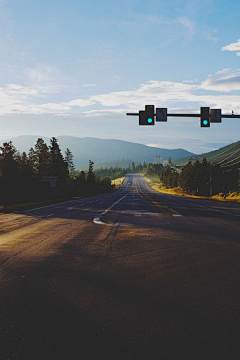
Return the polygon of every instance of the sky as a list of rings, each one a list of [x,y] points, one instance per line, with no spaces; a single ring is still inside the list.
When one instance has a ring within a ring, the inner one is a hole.
[[[158,123],[154,126],[138,126],[138,117],[128,117],[125,112],[137,112],[144,109],[146,104],[153,104],[157,107],[167,107],[169,112],[198,113],[201,106],[208,106],[212,108],[221,108],[223,113],[240,113],[240,2],[236,0],[158,0],[86,0],[0,0],[0,139],[9,139],[21,135],[57,136],[64,135],[83,137],[114,138],[164,148],[182,148],[200,154],[239,140],[240,128],[240,120],[224,119],[221,124],[211,124],[211,128],[200,128],[199,118],[169,118],[167,123]]]

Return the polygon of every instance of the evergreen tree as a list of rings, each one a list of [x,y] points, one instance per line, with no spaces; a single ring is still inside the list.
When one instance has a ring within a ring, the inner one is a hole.
[[[5,205],[8,202],[13,200],[15,196],[17,191],[18,173],[17,152],[11,141],[2,144],[4,145],[0,147],[0,176],[1,174],[0,181],[0,198]]]
[[[93,168],[94,162],[90,160],[89,161],[89,167],[87,177],[87,182],[90,184],[94,184],[95,182],[95,176]]]
[[[36,179],[37,177],[37,169],[35,165],[36,165],[36,156],[35,152],[33,148],[30,148],[29,153],[28,151],[28,156],[27,160],[28,162],[29,178],[34,179],[32,178]]]
[[[74,174],[75,168],[73,162],[73,156],[71,151],[67,148],[65,152],[65,162],[67,165],[67,169],[69,173],[70,177],[71,176]]]
[[[86,175],[84,171],[81,171],[79,176],[79,180],[80,179],[82,183],[86,182]]]
[[[23,181],[27,181],[29,177],[29,165],[27,156],[26,152],[23,152],[22,155],[19,153],[17,154],[18,172],[18,176],[19,180]]]
[[[46,176],[51,175],[52,167],[52,161],[48,146],[47,145],[42,138],[39,138],[36,143],[35,145],[35,149],[34,154],[31,154],[32,156],[34,171],[37,175],[38,179],[41,181],[43,176]]]
[[[59,146],[58,141],[54,136],[50,141],[50,151],[52,163],[52,175],[57,176],[58,176],[59,180],[61,179],[65,179],[68,175],[67,163],[65,162],[61,151]]]

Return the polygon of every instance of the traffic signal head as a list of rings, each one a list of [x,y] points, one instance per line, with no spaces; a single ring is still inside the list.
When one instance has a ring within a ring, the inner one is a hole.
[[[222,122],[221,115],[222,117],[221,110],[221,109],[210,109],[210,122],[213,123],[220,123]]]
[[[208,107],[201,107],[201,127],[210,127],[210,108]]]
[[[154,105],[146,105],[145,107],[145,111],[139,111],[139,125],[154,125]]]
[[[167,121],[167,108],[156,108],[156,121]]]

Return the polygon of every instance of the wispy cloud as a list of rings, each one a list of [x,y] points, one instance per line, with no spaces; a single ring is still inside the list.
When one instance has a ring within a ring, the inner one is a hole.
[[[180,37],[184,37],[189,41],[193,40],[197,36],[202,37],[212,42],[217,42],[218,39],[217,34],[219,29],[213,29],[206,25],[200,25],[196,22],[192,20],[189,16],[181,16],[173,18],[166,18],[168,17],[153,15],[155,16],[145,16],[145,18],[152,23],[163,27],[171,32],[176,34],[175,40]]]
[[[211,107],[219,107],[228,112],[232,110],[240,111],[240,95],[236,94],[212,94],[212,91],[228,93],[240,90],[240,69],[233,69],[227,68],[219,71],[212,75],[209,75],[207,79],[200,83],[194,83],[190,80],[180,82],[151,80],[142,84],[137,88],[133,89],[93,95],[86,98],[79,98],[66,101],[44,103],[45,95],[45,89],[38,87],[25,86],[17,84],[9,84],[5,87],[0,88],[0,115],[13,114],[54,114],[60,116],[65,116],[78,113],[88,117],[109,115],[110,116],[123,115],[127,112],[137,112],[144,107],[146,103],[167,107],[173,111],[180,111],[183,109],[191,111],[197,106],[207,105]],[[34,76],[34,78],[42,82],[42,77]]]
[[[218,35],[217,37],[218,29],[213,29],[215,30],[209,29],[205,29],[207,28],[203,29],[203,34],[207,40],[208,40],[215,43],[218,41]]]
[[[50,93],[58,92],[67,86],[61,82],[62,76],[60,73],[55,67],[48,65],[42,64],[40,64],[33,67],[27,68],[26,68],[24,73],[25,77],[26,85],[28,85],[34,88],[38,89],[43,93],[49,94]]]
[[[84,84],[83,87],[92,87],[96,86],[96,84]]]
[[[176,22],[180,24],[185,27],[188,31],[189,35],[193,36],[194,35],[196,30],[196,26],[195,23],[188,18],[186,17],[180,17],[176,19]]]
[[[185,36],[191,39],[193,38],[196,32],[196,24],[186,16],[178,17],[171,19],[161,16],[146,16],[145,19],[146,19],[152,23],[158,25],[163,25],[167,27],[171,28],[171,30],[175,30],[176,34]],[[184,30],[184,33],[181,31]]]
[[[231,69],[227,68],[229,69],[224,69],[220,71],[216,72],[214,76],[210,76],[209,78],[202,82],[201,87],[206,90],[210,90],[222,92],[229,92],[233,91],[240,90],[240,69]]]
[[[111,109],[93,110],[83,111],[82,114],[88,117],[100,117],[107,116],[122,115],[126,115],[126,113],[129,109],[125,108],[127,109]]]
[[[77,99],[75,100],[74,100],[67,102],[61,104],[63,104],[70,107],[84,107],[89,106],[94,104],[95,102],[91,100]]]

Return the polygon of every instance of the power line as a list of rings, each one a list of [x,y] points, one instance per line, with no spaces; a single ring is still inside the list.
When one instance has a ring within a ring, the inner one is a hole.
[[[211,156],[213,157],[208,157],[208,159],[211,159],[216,157],[223,156],[221,155],[228,151],[232,148],[236,146],[236,145],[240,145],[240,142],[238,142],[236,143],[231,146],[230,147],[230,148],[226,149],[228,150],[225,150],[219,154],[217,155]]]
[[[216,165],[220,164],[228,159],[235,154],[240,151],[240,147],[239,149],[232,152],[232,153],[226,155],[230,155],[228,156],[222,160],[216,163],[215,165]]]
[[[238,162],[231,164],[223,166],[225,167],[233,166],[240,163],[240,159]]]
[[[240,158],[240,156],[238,156],[238,157],[230,161],[223,165],[221,165],[221,167],[225,167],[234,165],[240,162],[240,160],[232,164],[229,164],[232,162]]]
[[[220,154],[209,157],[207,157],[207,160],[215,158],[224,156],[225,153],[228,152],[226,155],[228,156],[226,158],[222,160],[215,164],[219,164],[227,159],[239,151],[240,151],[240,148],[229,153],[228,151],[235,147],[235,146],[240,145],[240,143],[238,142],[232,145],[226,150],[225,150],[222,152]],[[192,156],[191,158],[187,158],[189,159],[185,162],[180,163],[175,165],[179,167],[182,168],[188,163],[188,162],[192,160]],[[197,157],[196,158],[197,160]]]

